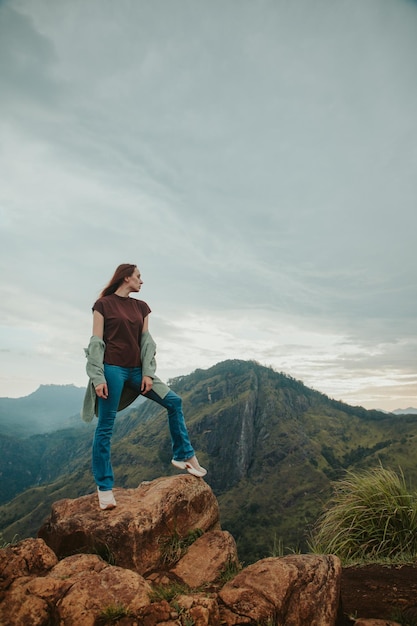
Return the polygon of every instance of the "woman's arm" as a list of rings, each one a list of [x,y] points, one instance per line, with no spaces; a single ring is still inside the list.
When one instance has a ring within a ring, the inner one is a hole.
[[[147,315],[144,319],[143,325],[142,332],[147,332],[149,329],[149,315]]]
[[[145,394],[152,389],[153,383],[153,379],[149,376],[143,376],[142,378],[141,389],[141,394]],[[142,331],[142,333],[147,332],[149,328],[149,324],[148,317],[150,316],[146,316],[144,320]]]
[[[95,336],[100,337],[98,338],[103,339],[104,333],[104,316],[99,312],[94,310],[93,315],[93,324],[92,335]]]
[[[92,332],[93,336],[96,336],[103,340],[104,332],[104,318],[102,314],[97,311],[93,311],[93,327]],[[103,383],[95,386],[95,391],[97,396],[102,398],[107,399],[108,395],[108,390],[107,383]]]

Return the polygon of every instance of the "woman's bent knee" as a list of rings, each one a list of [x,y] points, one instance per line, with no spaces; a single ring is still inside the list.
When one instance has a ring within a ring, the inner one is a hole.
[[[182,398],[174,392],[170,391],[168,395],[167,395],[165,399],[169,408],[172,408],[176,410],[181,410],[182,408]]]

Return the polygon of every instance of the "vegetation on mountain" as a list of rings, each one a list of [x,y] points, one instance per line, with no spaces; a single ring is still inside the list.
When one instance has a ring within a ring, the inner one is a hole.
[[[91,451],[91,444],[95,426],[94,422],[87,424],[80,419],[79,408],[82,402],[82,396],[79,396],[78,412],[73,427],[69,428],[54,429],[50,432],[23,437],[0,434],[0,474],[3,478],[0,482],[0,502],[6,503],[21,493],[31,488],[54,482],[62,476],[70,474],[89,462]],[[137,425],[138,419],[146,418],[154,403],[145,403],[139,418],[134,411],[120,413],[115,428],[115,440],[119,439],[129,432],[133,426]],[[59,389],[63,389],[66,398],[65,387],[50,386],[53,397],[59,395]],[[64,413],[64,409],[60,406],[58,413]],[[73,410],[75,406],[71,405],[69,409]],[[18,412],[24,412],[21,407]]]
[[[183,397],[185,414],[192,441],[202,465],[208,468],[207,480],[219,501],[222,527],[236,538],[240,557],[246,564],[270,555],[277,543],[283,546],[283,551],[307,549],[311,530],[332,492],[332,482],[345,476],[347,471],[373,469],[381,464],[388,469],[401,467],[408,480],[417,482],[417,465],[414,454],[417,415],[398,416],[351,406],[331,399],[289,376],[251,361],[228,360],[205,370],[200,369],[170,381],[170,386]],[[42,464],[49,463],[49,475],[44,473],[47,483],[41,482],[0,507],[0,529],[7,541],[16,534],[21,538],[36,535],[54,500],[75,497],[95,491],[90,465],[92,430],[62,431],[62,438],[45,440]],[[142,481],[172,474],[170,442],[165,412],[156,403],[146,402],[117,418],[112,450],[112,457],[117,487],[136,487]],[[26,463],[24,458],[19,458],[18,465]]]
[[[92,428],[85,427],[78,429],[65,429],[47,434],[33,436],[26,438],[18,438],[0,434],[0,472],[2,476],[0,483],[0,501],[6,503],[18,494],[30,488],[55,481],[60,475],[69,473],[78,467],[80,458],[84,455],[91,444]]]

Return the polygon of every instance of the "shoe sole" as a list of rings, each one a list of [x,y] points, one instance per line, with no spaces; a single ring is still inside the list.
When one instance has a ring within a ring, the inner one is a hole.
[[[207,474],[207,470],[198,470],[194,468],[191,464],[184,461],[179,461],[172,459],[172,463],[175,467],[179,469],[186,470],[191,474],[197,477],[203,477]]]
[[[182,461],[179,461],[172,459],[171,463],[177,468],[180,469],[186,469],[186,463]]]
[[[107,510],[112,510],[116,508],[116,505],[114,504],[109,504],[104,506],[100,505],[100,509],[104,511]]]

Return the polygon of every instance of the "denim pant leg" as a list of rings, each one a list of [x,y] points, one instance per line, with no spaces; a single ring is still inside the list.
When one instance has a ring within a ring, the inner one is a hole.
[[[108,399],[98,398],[98,421],[93,440],[92,460],[93,474],[96,483],[100,490],[106,491],[113,489],[114,477],[111,461],[111,440],[115,418],[125,380],[127,376],[126,368],[115,366],[111,366],[104,364],[104,372],[108,388]]]
[[[171,390],[168,393],[163,399],[152,390],[144,396],[156,402],[168,410],[168,419],[172,445],[173,457],[175,460],[182,461],[189,459],[195,454],[194,450],[190,442],[182,407],[182,401],[181,397]]]

